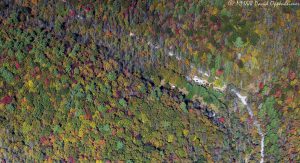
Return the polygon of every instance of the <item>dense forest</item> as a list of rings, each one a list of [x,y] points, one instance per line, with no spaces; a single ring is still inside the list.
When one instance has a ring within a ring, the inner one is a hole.
[[[300,162],[300,61],[300,6],[280,6],[275,7],[230,5],[224,0],[82,0],[1,0],[0,5],[0,161],[5,162],[127,162]]]

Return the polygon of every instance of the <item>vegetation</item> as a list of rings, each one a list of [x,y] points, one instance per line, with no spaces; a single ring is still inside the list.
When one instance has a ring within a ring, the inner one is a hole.
[[[155,0],[135,1],[112,0],[98,1],[91,0],[73,1],[17,0],[13,2],[0,1],[0,149],[0,158],[4,161],[24,162],[61,161],[71,162],[84,161],[165,162],[242,162],[246,160],[256,162],[260,159],[259,136],[253,124],[254,119],[248,115],[246,110],[229,91],[231,84],[249,96],[248,100],[265,134],[265,162],[296,162],[300,160],[299,125],[300,110],[299,71],[300,67],[299,26],[300,9],[296,7],[286,6],[270,8],[227,5],[225,1],[193,0],[159,1]],[[214,85],[199,85],[187,78],[196,74]],[[218,91],[213,86],[229,86],[228,90]],[[200,69],[210,75],[198,74]]]

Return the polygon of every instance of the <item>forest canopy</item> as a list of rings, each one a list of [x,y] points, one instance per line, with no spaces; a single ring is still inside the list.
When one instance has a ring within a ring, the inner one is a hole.
[[[0,4],[0,157],[2,162],[40,162],[44,161],[63,162],[110,161],[135,162],[257,162],[262,159],[266,162],[296,162],[300,160],[300,84],[299,80],[300,58],[299,32],[300,6],[260,7],[229,5],[225,1],[195,0],[178,0],[172,1],[145,0],[141,1],[107,0],[102,1],[86,0],[77,1],[63,0],[58,1],[48,0],[2,0]]]

